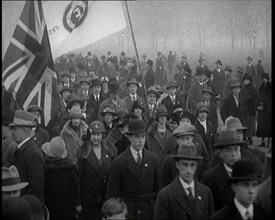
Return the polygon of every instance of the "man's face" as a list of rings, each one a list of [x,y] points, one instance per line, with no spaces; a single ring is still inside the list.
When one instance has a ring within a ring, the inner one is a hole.
[[[207,118],[208,113],[203,111],[198,113],[198,118],[201,120],[199,121],[203,121],[204,122]]]
[[[82,118],[72,118],[71,121],[72,121],[72,125],[75,127],[78,127],[80,125],[81,119]]]
[[[247,60],[248,64],[252,63],[252,61],[253,60],[249,59]]]
[[[58,91],[62,91],[61,90],[63,86],[62,82],[58,82],[60,83],[57,83],[57,87]]]
[[[92,133],[90,137],[91,143],[94,145],[99,145],[101,143],[102,139],[102,133]]]
[[[237,134],[239,141],[243,141],[244,135],[243,130],[237,130]]]
[[[163,125],[165,125],[167,121],[167,116],[159,116],[158,118],[158,122]]]
[[[12,127],[11,126],[11,131],[12,137],[15,142],[15,143],[19,144],[20,143],[28,137],[28,133],[27,135],[26,130],[27,128],[16,126]]]
[[[239,202],[241,204],[246,208],[248,208],[255,200],[257,196],[258,188],[258,181],[239,181],[239,182],[232,184],[232,188],[235,194],[235,197]]]
[[[129,136],[129,141],[131,142],[131,146],[132,146],[134,150],[138,151],[142,150],[145,144],[145,133],[141,133],[143,134],[134,134]]]
[[[183,135],[178,137],[177,136],[176,141],[179,147],[183,146],[184,145],[189,145],[193,143],[194,137],[193,135]]]
[[[211,97],[210,93],[206,92],[203,92],[203,100],[210,101]]]
[[[76,72],[71,72],[70,74],[72,79],[75,79],[76,75]]]
[[[104,90],[108,90],[108,82],[104,82],[103,84],[102,82],[102,86]],[[99,85],[98,87],[100,87]]]
[[[243,82],[244,85],[249,85],[250,84],[250,80],[249,79],[245,79]]]
[[[114,117],[113,118],[113,114],[109,113],[105,113],[104,118],[105,121],[107,125],[111,124],[112,121]]]
[[[39,120],[40,116],[40,112],[38,111],[32,111],[31,114],[34,115],[35,119]]]
[[[216,64],[216,69],[221,69],[221,68],[220,64]]]
[[[220,155],[223,160],[223,162],[227,164],[229,167],[233,167],[234,163],[239,160],[241,159],[241,157],[240,146],[227,146],[229,147],[225,147],[221,150],[221,154]]]
[[[241,89],[239,88],[241,87],[234,87],[236,88],[232,88],[232,91],[233,95],[237,96],[239,93]]]
[[[142,114],[142,109],[138,108],[135,108],[134,110],[134,114],[138,115],[136,116],[141,116]]]
[[[87,82],[83,82],[81,85],[82,90],[84,91],[88,91],[89,87],[89,84]]]
[[[98,86],[93,86],[92,89],[93,94],[95,95],[99,95],[101,91],[101,86],[97,85]],[[107,85],[108,85],[108,84],[107,83]]]
[[[63,82],[68,83],[69,83],[70,79],[71,78],[67,76],[63,76]]]
[[[182,159],[178,161],[176,161],[176,166],[179,171],[179,174],[182,179],[187,183],[190,184],[192,181],[194,177],[197,167],[198,164],[197,161],[193,160],[186,160]]]
[[[67,100],[69,96],[71,93],[70,91],[64,91],[62,94],[62,98],[65,100]]]
[[[130,94],[134,94],[132,95],[136,94],[137,90],[137,88],[138,88],[136,84],[131,84],[128,86]]]
[[[177,90],[175,87],[170,87],[168,90],[168,92],[170,96],[174,96]]]
[[[197,77],[198,81],[202,83],[203,82],[206,80],[206,75],[204,74],[201,74],[197,75]]]
[[[156,103],[156,95],[154,94],[149,93],[147,96],[147,102],[151,105],[152,105]]]

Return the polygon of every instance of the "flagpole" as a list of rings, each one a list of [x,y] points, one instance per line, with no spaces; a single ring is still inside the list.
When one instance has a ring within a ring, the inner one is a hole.
[[[146,97],[146,88],[144,79],[140,64],[138,53],[136,45],[136,43],[133,30],[132,25],[132,24],[129,11],[127,3],[127,1],[124,1],[125,3],[127,15],[129,23],[131,34],[133,41],[136,55],[137,59],[138,66],[141,76],[142,81],[143,81],[144,94]]]

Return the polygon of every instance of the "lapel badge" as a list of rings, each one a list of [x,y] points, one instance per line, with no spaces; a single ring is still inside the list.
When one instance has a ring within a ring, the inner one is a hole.
[[[148,165],[149,164],[145,163],[145,167],[148,167]]]
[[[200,200],[202,200],[202,198],[200,196],[196,197]]]

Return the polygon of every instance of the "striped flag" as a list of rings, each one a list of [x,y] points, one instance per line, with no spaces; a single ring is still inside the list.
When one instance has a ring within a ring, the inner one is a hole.
[[[41,124],[46,126],[53,117],[57,114],[60,101],[57,88],[56,75],[53,69],[53,62],[47,29],[44,17],[41,1],[26,1],[6,51],[3,62],[2,71],[2,80],[6,90],[12,92],[13,96],[23,109],[27,109],[29,105],[34,104],[40,106],[44,111],[44,117],[41,118]]]

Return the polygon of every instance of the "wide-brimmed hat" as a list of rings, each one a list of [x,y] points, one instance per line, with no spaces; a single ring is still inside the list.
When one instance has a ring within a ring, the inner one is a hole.
[[[84,102],[83,98],[79,96],[79,93],[78,95],[74,93],[71,93],[68,97],[67,102],[67,106],[65,106],[69,109],[72,107],[74,102],[78,102],[79,103],[81,108],[84,106]]]
[[[184,145],[178,148],[177,154],[172,156],[173,159],[177,161],[182,159],[187,160],[200,160],[204,158],[198,154],[197,146],[193,143],[189,145]]]
[[[128,86],[132,84],[137,85],[139,88],[139,84],[136,78],[135,77],[131,77],[131,79],[130,77],[127,83],[127,87]]]
[[[105,131],[104,124],[102,122],[98,121],[93,121],[89,126],[90,132],[93,133],[104,133]]]
[[[91,80],[91,87],[96,86],[101,86],[103,82],[104,81],[102,81],[98,78],[94,78],[96,79]]]
[[[2,192],[5,192],[16,191],[24,188],[30,183],[26,182],[20,182],[19,172],[18,171],[16,167],[12,165],[8,168],[6,167],[2,167]]]
[[[182,112],[180,116],[179,121],[183,119],[184,118],[188,118],[191,122],[191,124],[193,124],[195,120],[195,119],[194,115],[190,112],[189,111],[185,111],[183,112]]]
[[[213,94],[212,88],[208,86],[204,86],[203,91],[202,89],[202,93],[205,93],[206,92],[210,94],[210,95],[214,95]]]
[[[126,135],[141,134],[146,132],[146,127],[145,123],[142,120],[134,119],[132,120],[131,120],[128,126],[128,132],[125,133]]]
[[[6,109],[2,109],[2,125],[4,125],[8,126],[13,121],[15,112],[10,108],[4,108]]]
[[[79,80],[79,82],[80,84],[85,83],[89,84],[90,86],[90,78],[85,76],[83,77]]]
[[[238,66],[236,69],[236,72],[242,74],[243,74],[244,70],[242,67]]]
[[[221,60],[218,60],[214,63],[217,64],[218,64],[222,66],[222,64]]]
[[[166,87],[167,90],[171,88],[176,88],[177,90],[178,86],[177,83],[174,81],[170,81]]]
[[[230,85],[230,87],[231,89],[239,87],[240,89],[241,87],[241,85],[239,81],[237,80],[233,80]]]
[[[243,76],[242,81],[246,80],[246,79],[250,81],[251,83],[252,79],[252,75],[247,73],[246,72]]]
[[[239,137],[238,136],[237,131],[232,129],[222,129],[220,132],[220,133],[217,138],[216,143],[215,142],[214,147],[218,149],[218,148],[221,149],[225,147],[234,146],[241,146],[245,144],[247,142],[243,141],[240,141]]]
[[[162,116],[166,116],[168,119],[169,116],[167,110],[167,108],[163,105],[161,105],[157,107],[156,110],[156,119],[157,121],[158,117]]]
[[[78,106],[73,106],[70,111],[70,118],[82,118],[83,120],[84,117],[82,113],[82,111],[80,107]]]
[[[197,114],[201,112],[205,112],[209,113],[209,109],[205,102],[199,102],[196,107],[196,115],[199,115]]]
[[[112,93],[116,93],[120,90],[120,86],[118,81],[116,80],[110,80],[109,83],[109,92]]]
[[[62,158],[63,158],[67,157],[68,153],[66,149],[65,143],[63,139],[61,137],[57,136],[57,137],[52,138],[50,142],[47,142],[42,145],[42,151],[47,155],[51,157]]]
[[[40,106],[36,105],[30,105],[27,109],[28,112],[38,111],[40,114],[41,116],[43,114],[43,110]]]
[[[17,126],[26,127],[36,127],[36,125],[35,118],[33,114],[24,110],[17,110],[14,115],[13,122],[10,124],[8,125],[11,127]]]
[[[227,71],[232,72],[233,71],[231,67],[232,66],[226,65],[224,71]]]
[[[262,79],[266,78],[265,79],[269,80],[270,78],[269,79],[269,74],[268,73],[264,73],[263,72]]]
[[[260,178],[259,178],[257,169],[256,164],[254,160],[248,158],[244,158],[235,162],[232,168],[232,175],[227,181],[228,184],[237,183],[235,182],[242,181],[252,181],[257,180],[255,181],[260,181]]]
[[[63,92],[68,91],[72,93],[73,92],[71,88],[66,86],[63,86],[60,91],[61,92],[59,92],[62,96]]]
[[[160,95],[154,86],[150,86],[152,87],[149,87],[147,91],[147,96],[148,94],[152,94],[156,95],[157,99],[161,96]]]
[[[145,111],[145,107],[143,102],[139,100],[135,100],[137,101],[134,101],[132,107],[131,112],[134,112],[134,108],[135,109],[139,108],[142,109],[143,113]]]
[[[228,129],[243,130],[247,130],[248,128],[243,126],[239,118],[231,116],[229,116],[225,121],[225,128]]]
[[[104,108],[103,112],[99,113],[104,117],[105,114],[108,113],[113,114],[111,115],[116,116],[117,115],[115,111],[115,110],[108,106],[105,108]]]
[[[193,125],[185,124],[183,125],[181,125],[176,128],[173,132],[172,135],[176,137],[179,137],[185,135],[194,135],[196,130],[196,129]]]
[[[248,55],[247,60],[253,60],[251,56],[249,56]]]

